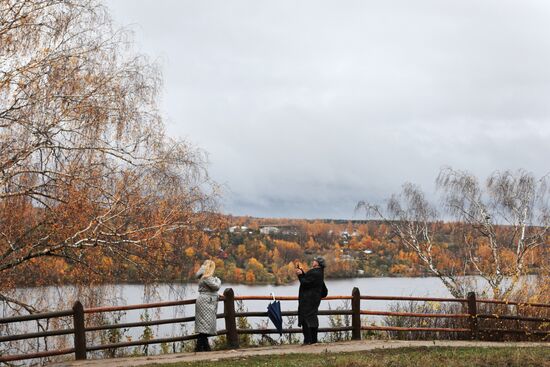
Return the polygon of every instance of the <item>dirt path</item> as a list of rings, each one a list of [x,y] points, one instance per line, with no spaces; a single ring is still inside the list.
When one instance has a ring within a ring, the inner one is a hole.
[[[336,353],[343,352],[366,351],[376,349],[392,348],[448,346],[455,347],[524,347],[541,346],[550,347],[549,343],[536,343],[518,342],[514,343],[494,342],[445,341],[354,341],[335,343],[322,343],[310,346],[288,345],[231,350],[216,351],[201,353],[189,353],[169,354],[146,357],[121,358],[84,361],[71,361],[55,365],[71,367],[80,366],[89,367],[104,366],[108,367],[119,366],[129,367],[130,366],[138,366],[161,363],[190,362],[204,360],[218,360],[230,358],[236,358],[260,355],[277,355],[299,353],[309,353],[316,354],[325,352]]]

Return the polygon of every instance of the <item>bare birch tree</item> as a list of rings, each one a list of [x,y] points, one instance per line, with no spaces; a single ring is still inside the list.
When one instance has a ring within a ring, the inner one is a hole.
[[[474,176],[466,172],[446,168],[442,170],[436,181],[443,194],[443,203],[448,213],[456,219],[462,234],[467,262],[470,266],[472,272],[484,278],[492,289],[494,296],[506,298],[511,293],[521,276],[528,273],[525,264],[527,255],[541,247],[541,253],[548,251],[550,235],[550,207],[548,199],[549,190],[547,176],[537,179],[532,174],[522,170],[516,171],[493,172],[482,186]]]
[[[403,184],[401,193],[392,195],[384,207],[363,201],[358,204],[357,209],[364,209],[368,217],[384,220],[390,230],[389,237],[398,240],[401,245],[415,253],[423,267],[430,273],[439,278],[454,297],[462,297],[465,291],[465,286],[457,276],[463,275],[463,269],[443,269],[438,263],[436,253],[439,244],[435,240],[435,227],[439,214],[436,208],[430,204],[419,187],[410,183]]]
[[[435,206],[430,204],[419,187],[411,184],[404,184],[401,194],[392,196],[384,207],[366,202],[359,202],[358,208],[366,210],[367,216],[384,220],[391,230],[390,237],[395,238],[405,247],[416,254],[420,264],[432,274],[440,279],[454,297],[464,297],[470,286],[464,275],[477,275],[486,280],[494,296],[500,298],[509,297],[521,276],[528,274],[529,270],[525,265],[527,256],[538,249],[542,256],[548,256],[549,246],[550,206],[548,200],[548,180],[546,176],[540,179],[525,171],[494,172],[481,186],[476,177],[466,172],[444,168],[436,179],[437,186],[442,194],[442,212],[438,212]],[[450,251],[440,242],[434,240],[437,234],[437,221],[449,220],[454,233],[460,235],[457,248]],[[453,259],[451,267],[441,265],[441,255]]]

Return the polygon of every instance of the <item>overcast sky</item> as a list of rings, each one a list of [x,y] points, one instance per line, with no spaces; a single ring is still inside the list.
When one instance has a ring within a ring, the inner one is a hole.
[[[357,200],[382,201],[407,181],[417,183],[434,197],[434,180],[442,166],[467,170],[483,178],[495,170],[525,168],[540,177],[550,171],[550,1],[518,0],[432,0],[308,1],[110,0],[108,4],[117,25],[132,28],[137,49],[159,63],[164,79],[161,106],[169,134],[189,140],[209,153],[211,177],[225,186],[223,209],[224,213],[270,217],[319,218],[363,218],[353,210]]]

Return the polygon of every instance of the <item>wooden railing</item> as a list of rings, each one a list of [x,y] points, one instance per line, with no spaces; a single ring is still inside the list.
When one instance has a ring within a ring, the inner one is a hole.
[[[354,288],[351,296],[329,296],[322,300],[351,300],[351,309],[320,310],[318,315],[344,315],[351,316],[351,327],[330,327],[320,328],[319,332],[334,332],[351,331],[351,340],[360,340],[362,331],[438,332],[461,333],[464,339],[479,339],[482,333],[519,333],[544,336],[545,340],[550,334],[549,330],[519,329],[491,329],[479,327],[479,321],[485,319],[494,319],[544,323],[550,322],[550,318],[499,314],[478,314],[477,304],[509,305],[517,307],[529,307],[550,308],[550,304],[536,303],[523,303],[486,299],[477,299],[474,292],[469,293],[467,298],[396,297],[392,296],[361,296],[358,288]],[[172,337],[130,341],[97,345],[87,345],[85,333],[96,331],[194,322],[194,316],[187,317],[112,324],[86,327],[86,315],[99,313],[189,305],[195,304],[196,299],[121,306],[86,308],[77,300],[71,310],[41,313],[0,319],[0,325],[72,316],[73,328],[12,335],[0,335],[0,343],[21,340],[73,334],[74,346],[70,348],[13,355],[0,355],[0,362],[6,362],[63,355],[74,353],[75,359],[82,360],[87,359],[87,352],[153,344],[170,343],[196,339],[197,335],[184,335]],[[239,348],[239,334],[274,334],[279,332],[275,329],[237,329],[237,317],[268,317],[267,312],[236,312],[235,301],[264,300],[269,301],[273,299],[268,296],[235,296],[232,289],[228,287],[218,299],[224,303],[224,312],[216,315],[218,319],[225,318],[225,329],[218,331],[218,335],[225,335],[227,339],[227,347],[231,349]],[[361,309],[361,301],[373,301],[371,300],[461,303],[468,313],[428,313],[396,312]],[[425,318],[447,318],[467,320],[466,327],[447,328],[429,327],[364,326],[361,322],[361,315]],[[297,301],[298,297],[290,296],[276,297],[280,301]],[[300,328],[282,329],[285,334],[302,332]],[[298,311],[283,311],[281,316],[297,316]]]

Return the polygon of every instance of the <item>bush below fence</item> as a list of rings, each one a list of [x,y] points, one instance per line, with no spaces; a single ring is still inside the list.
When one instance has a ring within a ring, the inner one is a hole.
[[[337,318],[330,327],[319,328],[319,332],[335,335],[331,340],[351,339],[356,340],[385,333],[384,337],[408,339],[527,340],[547,340],[550,333],[550,304],[509,302],[497,300],[477,299],[473,292],[463,299],[456,298],[406,297],[360,295],[359,289],[354,288],[351,296],[330,296],[323,300],[343,300],[351,304],[350,308],[339,308],[335,310],[321,310],[318,314]],[[86,359],[91,351],[114,351],[119,348],[174,343],[197,339],[197,335],[183,335],[165,338],[154,338],[150,336],[142,340],[109,342],[96,345],[88,345],[86,335],[91,332],[153,326],[167,324],[181,324],[194,322],[194,317],[188,317],[154,320],[145,319],[138,322],[118,323],[103,325],[90,325],[91,316],[112,312],[168,307],[194,304],[196,299],[122,306],[86,308],[77,300],[71,310],[34,314],[0,319],[0,326],[35,320],[72,317],[72,328],[59,329],[0,336],[0,343],[66,335],[73,335],[73,347],[11,355],[0,355],[0,362],[7,362],[72,354],[78,360]],[[224,306],[224,312],[217,315],[218,319],[225,319],[225,329],[217,331],[219,335],[225,338],[226,348],[234,349],[239,348],[241,339],[246,335],[265,335],[279,333],[273,328],[244,328],[248,323],[238,322],[249,317],[267,317],[267,312],[236,310],[235,303],[250,300],[272,300],[267,296],[235,296],[232,288],[227,288],[220,299]],[[383,300],[409,303],[404,307],[400,306],[388,311],[361,309],[361,302],[368,304],[368,300]],[[370,324],[364,319],[372,316],[384,317],[384,324]],[[301,333],[301,328],[284,328],[283,333],[289,335]],[[276,297],[280,301],[297,301],[297,296]],[[297,311],[285,311],[281,314],[286,317],[297,317]]]

